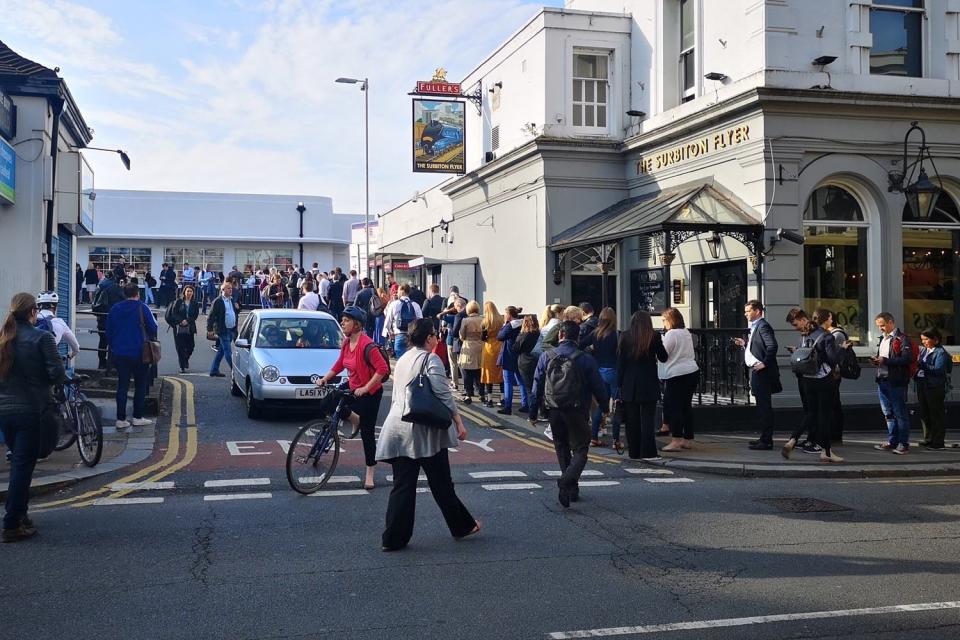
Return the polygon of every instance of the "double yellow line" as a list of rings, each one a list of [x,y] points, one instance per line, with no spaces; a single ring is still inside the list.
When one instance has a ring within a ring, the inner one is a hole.
[[[555,453],[554,447],[546,442],[537,438],[519,435],[512,432],[510,428],[499,424],[479,411],[473,409],[469,409],[461,405],[458,409],[460,413],[479,425],[491,428],[496,428],[498,432],[510,438],[521,442],[525,445]],[[617,462],[609,459],[604,456],[600,456],[593,454],[588,454],[588,458],[591,462],[603,464],[617,464]]]
[[[112,485],[145,482],[156,482],[169,476],[192,463],[196,456],[198,447],[195,405],[195,387],[190,381],[173,377],[168,377],[163,380],[170,383],[172,388],[172,411],[166,451],[162,459],[155,463],[97,489],[70,498],[39,504],[34,508],[38,510],[64,506],[83,507],[93,504],[96,499],[108,493],[108,499],[117,498],[127,495],[136,489],[111,490]],[[180,457],[181,431],[185,431],[186,439],[183,456]],[[182,404],[186,398],[186,425],[181,429],[184,414]]]

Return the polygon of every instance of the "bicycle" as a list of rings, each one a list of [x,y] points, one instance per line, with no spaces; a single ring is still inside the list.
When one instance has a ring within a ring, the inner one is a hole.
[[[291,441],[286,460],[286,475],[291,488],[299,493],[306,495],[315,493],[324,487],[336,469],[340,453],[340,440],[352,434],[352,426],[346,418],[342,417],[354,396],[348,387],[348,381],[344,380],[337,384],[324,386],[329,392],[325,406],[332,408],[327,417],[311,421],[305,424]],[[351,428],[346,435],[341,435],[340,428],[345,425]]]
[[[76,442],[80,457],[85,466],[95,467],[101,459],[103,446],[103,436],[102,425],[96,405],[89,401],[80,389],[80,385],[90,378],[86,375],[76,374],[72,379],[55,388],[55,395],[59,402],[59,410],[63,419],[63,427],[54,450],[61,451],[67,449]]]

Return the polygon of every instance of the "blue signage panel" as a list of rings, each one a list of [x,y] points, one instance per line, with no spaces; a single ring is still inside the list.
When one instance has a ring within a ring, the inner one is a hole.
[[[16,156],[12,147],[0,138],[0,199],[7,201],[11,204],[15,203]]]

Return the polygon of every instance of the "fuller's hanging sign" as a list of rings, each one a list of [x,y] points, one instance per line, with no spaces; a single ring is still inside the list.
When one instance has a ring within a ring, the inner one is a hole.
[[[416,89],[414,93],[421,95],[448,96],[453,96],[457,97],[461,96],[461,87],[460,83],[449,83],[446,79],[446,70],[442,68],[437,68],[431,81],[418,81],[416,85]]]

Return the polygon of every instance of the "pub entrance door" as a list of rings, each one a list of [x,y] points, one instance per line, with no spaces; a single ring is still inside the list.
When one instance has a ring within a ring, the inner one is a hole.
[[[746,320],[743,315],[743,310],[747,300],[747,270],[746,261],[732,261],[694,267],[699,270],[700,292],[700,326],[704,329],[737,329],[746,327]]]

